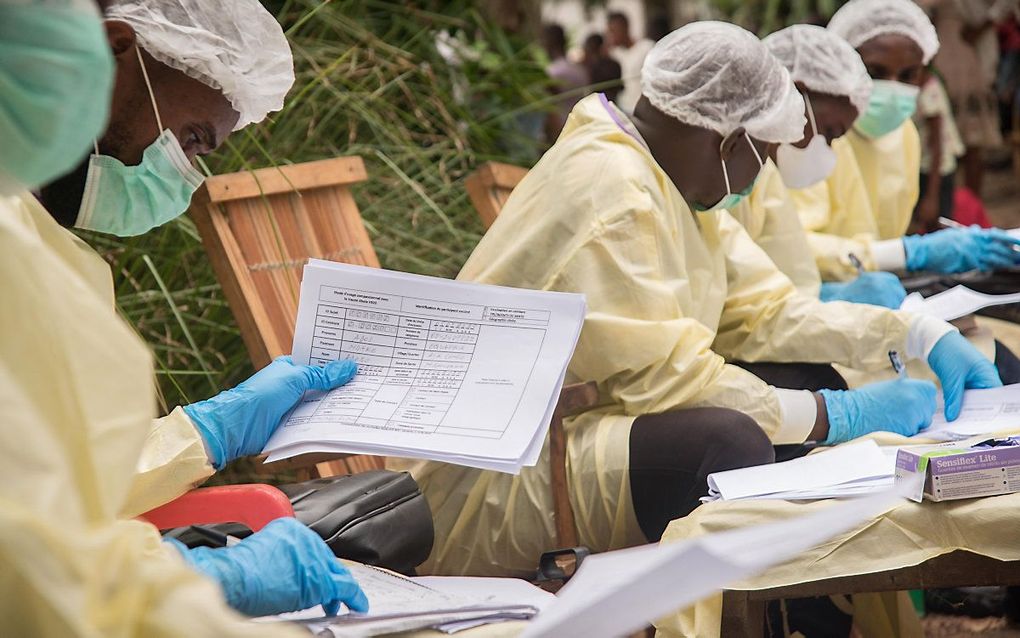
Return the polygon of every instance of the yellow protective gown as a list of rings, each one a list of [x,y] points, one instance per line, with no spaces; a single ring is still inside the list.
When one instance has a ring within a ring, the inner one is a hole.
[[[821,285],[821,278],[794,203],[774,163],[769,159],[765,164],[750,195],[729,212],[744,228],[757,245],[764,250],[781,272],[789,278],[800,292],[812,297],[818,297]]]
[[[800,294],[726,211],[694,215],[621,112],[611,106],[630,132],[624,132],[594,95],[575,106],[559,139],[514,191],[500,215],[462,270],[461,280],[587,294],[588,314],[566,381],[597,381],[603,407],[567,421],[568,483],[581,543],[599,551],[645,542],[633,514],[627,468],[630,425],[638,415],[699,406],[725,406],[750,414],[776,442],[790,442],[775,389],[725,360],[839,362],[865,369],[886,365],[888,349],[904,350],[908,316],[869,306],[848,314],[846,303],[823,303]],[[411,469],[431,505],[436,525],[436,542],[425,573],[526,575],[534,569],[539,554],[555,546],[553,507],[549,493],[548,446],[538,464],[516,476],[430,462],[390,462],[391,467]]]
[[[908,120],[901,128],[877,140],[869,139],[852,130],[831,144],[837,156],[836,168],[825,181],[804,189],[792,190],[791,195],[805,229],[823,281],[845,281],[857,276],[856,270],[848,258],[848,253],[854,253],[870,271],[878,268],[871,250],[873,241],[901,238],[907,230],[918,195],[918,178],[920,167],[920,141],[914,124]]]
[[[0,435],[4,456],[0,469],[0,611],[6,633],[12,636],[106,636],[301,636],[295,629],[252,625],[227,608],[217,586],[188,569],[174,549],[164,547],[156,529],[141,522],[117,519],[122,512],[139,512],[179,494],[211,472],[193,427],[180,412],[153,423],[155,399],[151,358],[147,348],[115,312],[111,302],[110,271],[100,257],[70,233],[59,227],[30,194],[0,198],[0,274],[5,298],[0,308]],[[144,466],[136,477],[140,456]]]

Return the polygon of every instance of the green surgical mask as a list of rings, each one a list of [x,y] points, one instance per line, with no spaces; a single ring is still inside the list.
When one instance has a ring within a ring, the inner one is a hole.
[[[187,210],[192,196],[204,180],[204,176],[192,166],[172,131],[164,129],[140,51],[138,55],[161,135],[144,151],[141,163],[136,166],[126,166],[119,159],[99,154],[98,147],[90,158],[84,192],[75,227],[116,235],[123,237],[139,235],[176,218]]]
[[[749,196],[752,191],[763,164],[762,158],[753,144],[745,131],[744,136],[752,150],[759,163],[759,172],[748,186],[738,193],[732,193],[725,161],[720,158],[727,194],[722,197],[715,205],[705,208],[695,203],[693,207],[697,212],[706,212],[718,210],[728,210],[734,208],[744,199]]]
[[[917,86],[895,81],[875,80],[867,109],[854,123],[854,128],[863,135],[870,138],[882,137],[897,129],[915,113],[919,91]]]
[[[114,76],[114,62],[100,16],[93,0],[66,0],[62,2],[31,0],[27,2],[0,2],[0,157],[0,195],[37,187],[70,171],[80,162],[91,141],[101,134],[107,122]]]

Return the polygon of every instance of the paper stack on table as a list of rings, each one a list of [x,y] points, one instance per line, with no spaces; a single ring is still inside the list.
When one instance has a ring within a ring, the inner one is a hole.
[[[941,393],[938,398],[939,408],[930,427],[923,430],[916,435],[919,438],[947,441],[962,440],[976,436],[1010,432],[1020,432],[1020,383],[999,388],[987,389],[971,389],[964,392],[963,404],[959,417],[953,422],[946,421],[942,407],[943,403]]]
[[[330,634],[338,638],[368,637],[427,628],[433,628],[450,633],[482,625],[513,620],[527,620],[555,600],[554,596],[523,580],[506,578],[434,577],[405,577],[383,569],[348,562],[348,567],[368,597],[370,609],[365,615],[343,611],[337,617],[325,617],[321,605],[301,612],[263,618],[259,621],[278,621],[299,622],[317,635]]]
[[[904,500],[898,489],[860,499],[834,503],[822,511],[786,521],[711,534],[682,542],[650,545],[591,556],[584,561],[574,576],[557,595],[555,602],[548,605],[527,625],[520,638],[578,636],[597,638],[630,635],[668,613],[687,606],[723,588],[755,575],[882,514]]]
[[[789,559],[877,516],[904,501],[899,486],[865,498],[833,503],[824,510],[785,521],[710,534],[682,542],[650,545],[599,554],[586,558],[568,584],[554,597],[523,581],[513,579],[444,577],[407,578],[382,570],[355,564],[348,564],[369,598],[370,613],[323,617],[322,607],[258,620],[299,622],[319,636],[326,632],[337,638],[364,637],[431,627],[450,632],[487,623],[534,617],[521,634],[521,638],[576,636],[596,638],[626,635],[645,627],[655,619]]]
[[[1020,302],[1020,293],[996,295],[977,292],[962,285],[958,285],[950,289],[925,298],[918,293],[912,293],[906,297],[900,306],[900,310],[933,316],[948,321],[968,315],[986,307]]]
[[[722,500],[745,500],[764,499],[803,500],[855,496],[888,489],[894,484],[896,448],[882,449],[871,439],[860,442],[837,447],[780,463],[743,468],[710,474],[708,478],[709,494],[703,501]]]
[[[586,312],[583,295],[488,286],[310,259],[304,270],[293,348],[294,362],[320,364],[343,357],[358,361],[359,373],[349,384],[328,393],[308,393],[264,448],[270,462],[310,452],[367,454],[428,459],[515,473],[537,461]]]

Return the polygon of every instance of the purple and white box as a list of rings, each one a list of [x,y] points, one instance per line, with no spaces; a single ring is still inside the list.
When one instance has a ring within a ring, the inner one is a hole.
[[[919,502],[925,497],[934,502],[1006,494],[1020,491],[1020,436],[1006,439],[989,440],[972,446],[962,447],[957,443],[903,447],[897,451],[896,477],[916,477],[923,474],[923,485],[912,499]]]

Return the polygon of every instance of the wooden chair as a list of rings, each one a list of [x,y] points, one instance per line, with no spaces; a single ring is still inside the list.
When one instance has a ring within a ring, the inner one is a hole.
[[[969,552],[958,550],[926,561],[916,566],[867,574],[828,579],[769,589],[744,591],[726,590],[723,595],[721,635],[756,638],[765,636],[765,618],[767,601],[774,600],[843,594],[864,593],[933,588],[949,588],[973,586],[1020,586],[1020,568],[1016,562],[1001,561]]]
[[[347,157],[210,177],[193,197],[190,211],[255,367],[262,368],[277,356],[290,353],[299,299],[302,269],[309,257],[375,267],[380,265],[351,192],[351,186],[368,178],[361,157]],[[367,456],[308,455],[265,467],[269,471],[306,468],[313,463],[321,476],[383,468],[383,458]]]
[[[509,197],[511,192],[527,173],[527,169],[509,164],[489,162],[484,164],[473,173],[465,179],[465,187],[472,203],[487,229],[491,226]]]
[[[215,272],[230,305],[253,362],[258,369],[291,349],[303,267],[309,257],[375,267],[380,265],[349,188],[368,177],[361,157],[347,157],[210,177],[193,197],[190,212],[200,233]],[[562,419],[597,404],[598,393],[594,383],[564,387],[551,424],[552,482],[559,545],[563,547],[577,546],[577,535],[567,493]],[[263,471],[301,470],[313,464],[322,476],[383,468],[384,458],[370,456],[314,454],[260,466]]]

